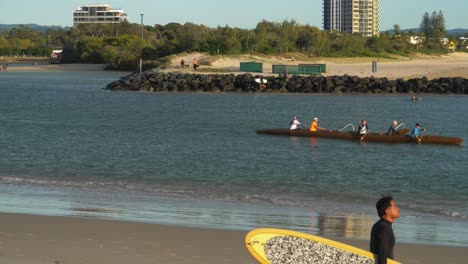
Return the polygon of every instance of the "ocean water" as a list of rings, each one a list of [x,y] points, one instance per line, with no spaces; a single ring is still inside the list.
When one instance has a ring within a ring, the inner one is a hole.
[[[361,119],[367,119],[372,131],[385,131],[394,119],[411,129],[417,121],[427,128],[427,134],[461,137],[468,140],[468,96],[424,95],[422,101],[412,102],[408,95],[351,95],[341,96],[319,95],[148,93],[106,91],[102,87],[124,74],[112,72],[0,72],[0,212],[77,216],[184,226],[247,230],[257,227],[279,227],[329,236],[368,239],[371,226],[376,219],[375,203],[382,194],[392,193],[401,209],[401,217],[394,226],[398,242],[468,246],[468,150],[463,146],[362,143],[349,141],[257,135],[255,130],[287,126],[295,114],[302,122],[309,123],[315,117],[319,117],[321,126],[330,129],[340,129],[349,124],[357,126]]]

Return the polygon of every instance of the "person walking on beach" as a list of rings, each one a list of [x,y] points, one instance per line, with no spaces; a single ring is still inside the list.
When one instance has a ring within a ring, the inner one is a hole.
[[[360,141],[363,141],[366,135],[370,130],[368,126],[367,127],[367,122],[366,120],[362,120],[360,126],[359,124],[358,130],[360,137]]]
[[[371,231],[370,246],[370,251],[376,255],[377,264],[387,264],[387,259],[394,259],[394,248],[396,241],[394,233],[392,227],[393,222],[400,217],[399,209],[396,204],[391,195],[388,195],[383,197],[376,203],[376,207],[380,220],[376,222],[373,226]]]
[[[199,67],[197,58],[194,58],[193,63],[193,69],[196,71],[198,68]]]

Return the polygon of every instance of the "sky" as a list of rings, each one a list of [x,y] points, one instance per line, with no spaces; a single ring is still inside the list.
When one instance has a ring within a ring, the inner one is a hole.
[[[86,4],[108,4],[117,9],[124,9],[128,16],[128,20],[132,23],[140,23],[141,14],[143,14],[144,25],[166,24],[173,22],[181,23],[192,22],[196,24],[201,24],[211,27],[224,26],[237,27],[247,29],[252,29],[262,20],[277,22],[294,19],[300,24],[307,24],[323,28],[322,0],[175,0],[164,1],[158,0],[108,0],[104,1],[90,0],[86,1],[80,0],[0,0],[0,24],[31,24],[65,26],[72,26],[72,14],[75,9]],[[401,29],[418,28],[424,13],[441,10],[445,16],[447,29],[462,28],[468,28],[468,21],[465,14],[468,9],[468,0],[380,0],[381,31],[392,29],[395,24],[399,24]]]

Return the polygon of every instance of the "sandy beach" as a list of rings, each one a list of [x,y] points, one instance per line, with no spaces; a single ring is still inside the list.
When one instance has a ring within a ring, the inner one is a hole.
[[[203,263],[207,264],[224,263],[255,263],[244,246],[245,231],[214,230],[166,226],[151,224],[80,218],[26,215],[1,213],[0,218],[0,263],[30,264],[45,263],[84,263],[88,264],[109,263],[136,263],[140,264],[151,263]],[[395,255],[397,260],[403,263],[425,264],[440,263],[465,263],[468,256],[468,248],[421,245],[397,244]],[[368,247],[368,241],[337,239],[343,242],[365,249]]]
[[[165,71],[172,72],[182,71],[196,73],[192,68],[181,70],[179,64],[182,59],[191,66],[192,58],[199,58],[201,73],[223,73],[242,74],[239,70],[240,62],[254,61],[263,63],[263,75],[267,76],[272,74],[272,65],[322,64],[326,64],[327,72],[323,75],[327,76],[344,75],[350,75],[364,77],[386,77],[390,79],[396,79],[401,78],[405,79],[422,77],[424,76],[430,79],[445,77],[459,77],[468,78],[468,53],[455,52],[447,55],[437,56],[418,55],[410,58],[406,57],[397,57],[393,59],[361,58],[299,58],[292,61],[290,57],[270,56],[270,57],[250,55],[226,56],[214,56],[198,53],[187,54],[174,56]],[[17,67],[9,67],[7,71],[89,71],[104,70],[104,65],[82,64],[41,64],[36,65]],[[377,61],[379,70],[375,73],[372,72],[372,61]]]
[[[350,75],[362,77],[386,77],[390,79],[396,79],[400,78],[405,79],[421,77],[425,76],[430,79],[445,77],[459,77],[468,78],[468,53],[457,52],[441,56],[418,55],[411,57],[395,57],[394,59],[374,58],[297,58],[293,61],[290,57],[281,57],[277,56],[267,57],[262,57],[250,55],[244,55],[235,57],[215,56],[207,56],[203,54],[192,54],[181,56],[177,56],[171,60],[172,67],[168,67],[168,71],[180,70],[178,64],[182,58],[189,65],[195,56],[199,59],[203,72],[210,72],[211,68],[215,74],[220,69],[227,73],[236,73],[239,69],[240,62],[254,61],[263,63],[263,75],[271,75],[272,65],[324,64],[326,64],[327,72],[323,75],[327,76],[344,75]],[[376,73],[372,73],[372,61],[377,61],[378,68]],[[203,66],[204,61],[209,62],[210,66]],[[194,71],[191,69],[185,71]]]

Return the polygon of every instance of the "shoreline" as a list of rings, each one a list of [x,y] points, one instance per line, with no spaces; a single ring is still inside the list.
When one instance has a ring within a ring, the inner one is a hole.
[[[7,69],[2,71],[9,72],[41,72],[64,71],[105,71],[105,65],[101,64],[42,64],[23,66],[14,66],[15,64],[19,64],[24,65],[23,61],[16,63],[11,63]]]
[[[178,73],[207,74],[233,74],[238,75],[246,73],[238,71],[240,62],[251,61],[263,62],[263,73],[252,73],[253,75],[274,76],[278,75],[271,73],[272,65],[292,65],[312,63],[326,64],[327,70],[322,76],[341,76],[345,75],[363,77],[387,78],[390,80],[419,78],[426,77],[430,80],[440,78],[451,78],[455,77],[468,78],[468,53],[458,52],[445,55],[435,56],[418,55],[410,58],[385,59],[361,57],[351,58],[311,58],[307,60],[288,61],[280,57],[261,57],[253,55],[245,55],[233,57],[223,56],[210,56],[199,53],[190,54],[183,56],[175,56],[161,72]],[[104,70],[105,65],[87,64],[41,64],[21,67],[8,67],[6,71],[75,71]],[[201,71],[194,71],[193,69],[181,70],[179,64],[180,59],[187,61],[194,57],[210,61],[209,65],[201,65]],[[371,64],[372,61],[378,61],[378,71],[373,74]],[[25,64],[26,62],[19,61],[9,63],[13,64]],[[29,64],[35,61],[28,61]]]
[[[244,237],[248,231],[240,231],[169,226],[162,225],[87,218],[0,213],[0,220],[2,224],[0,228],[0,263],[85,263],[89,264],[98,263],[208,263],[256,263],[250,255],[244,245]],[[405,263],[449,263],[456,264],[465,262],[467,247],[421,245],[415,244],[401,244],[397,242],[395,252],[396,260]],[[364,240],[334,239],[367,250],[369,241]]]

